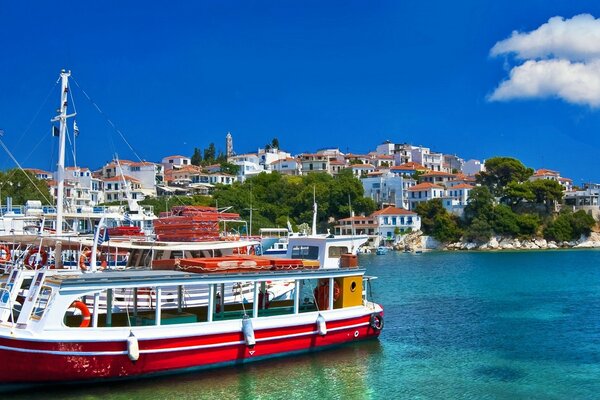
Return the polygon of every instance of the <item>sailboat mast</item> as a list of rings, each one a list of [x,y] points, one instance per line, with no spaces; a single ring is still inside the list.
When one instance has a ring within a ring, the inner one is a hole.
[[[67,114],[68,78],[71,73],[64,70],[60,73],[61,79],[61,98],[59,120],[60,124],[59,133],[59,150],[57,168],[57,178],[58,182],[57,199],[57,221],[56,232],[58,236],[62,235],[63,208],[64,198],[64,184],[65,172],[64,168],[65,150],[66,122]]]
[[[66,131],[66,126],[67,118],[74,116],[76,114],[67,115],[68,93],[68,79],[72,72],[68,71],[62,70],[60,75],[61,79],[61,101],[59,111],[58,109],[59,115],[52,119],[52,122],[59,121],[59,150],[57,166],[57,207],[56,230],[56,235],[61,237],[62,233],[64,193],[65,165],[65,153]]]

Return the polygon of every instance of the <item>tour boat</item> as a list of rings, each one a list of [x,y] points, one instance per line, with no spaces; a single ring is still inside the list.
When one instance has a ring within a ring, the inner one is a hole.
[[[331,235],[290,238],[290,252],[296,256],[290,260],[306,257],[314,263],[296,263],[290,268],[264,267],[249,272],[215,269],[209,270],[128,270],[82,274],[56,273],[48,269],[37,270],[31,279],[25,279],[25,270],[14,268],[0,293],[0,357],[9,368],[0,368],[0,383],[9,384],[73,382],[148,376],[243,363],[272,357],[312,351],[378,336],[383,326],[383,308],[367,298],[365,270],[356,266],[356,248],[366,241],[366,237],[335,237]],[[222,286],[243,284],[252,289],[252,302],[240,298],[238,302],[225,303],[223,298],[216,295]],[[265,286],[273,281],[292,286],[292,297],[285,300],[268,300],[264,293]],[[209,293],[207,305],[188,306],[183,295],[188,288],[202,288]],[[114,312],[111,303],[122,288],[134,293],[125,309]],[[137,302],[150,289],[156,294],[156,300],[152,309],[139,310]],[[176,289],[175,308],[167,308],[165,294],[166,287]],[[100,311],[101,297],[106,297],[108,306],[104,312]],[[23,303],[19,313],[12,306],[20,297]],[[84,300],[93,299],[91,307]]]

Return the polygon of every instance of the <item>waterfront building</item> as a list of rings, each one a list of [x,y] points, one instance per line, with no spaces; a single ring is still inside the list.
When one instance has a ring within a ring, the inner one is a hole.
[[[433,171],[442,171],[443,157],[442,153],[437,153],[433,152],[428,148],[420,146],[412,146],[411,149],[412,161],[419,163],[425,167]]]
[[[442,186],[428,182],[424,182],[411,187],[408,190],[409,194],[408,198],[410,210],[415,210],[419,203],[428,201],[434,199],[439,198],[443,198],[445,194],[445,188]]]
[[[173,156],[164,157],[161,162],[161,164],[163,167],[164,171],[175,169],[179,169],[191,165],[191,158],[185,156],[177,155],[171,155]]]
[[[450,187],[447,189],[445,195],[442,199],[442,203],[444,207],[449,212],[458,216],[462,216],[464,212],[464,209],[468,203],[470,193],[474,186],[465,183],[461,183]]]
[[[121,160],[117,161],[113,161],[103,166],[100,171],[102,181],[112,178],[122,178],[122,176],[133,178],[132,182],[135,182],[136,188],[139,184],[138,192],[142,197],[151,196],[156,196],[156,183],[164,180],[164,170],[162,165],[144,161],[140,162],[134,162],[127,160]],[[107,198],[106,201],[112,201]]]
[[[418,176],[419,183],[427,182],[440,185],[446,186],[447,182],[451,181],[456,179],[457,175],[441,171],[428,171],[423,174]]]
[[[360,179],[364,190],[364,197],[372,198],[379,206],[388,205],[393,205],[396,207],[407,209],[409,208],[408,197],[408,189],[416,184],[414,179],[395,174],[388,171],[376,171]]]
[[[352,170],[352,174],[356,177],[359,178],[365,176],[369,173],[373,172],[376,170],[375,166],[374,166],[370,164],[355,164],[348,167],[348,168]]]
[[[572,180],[568,178],[561,177],[559,172],[557,171],[546,169],[538,169],[529,179],[529,181],[534,181],[543,179],[556,181],[563,186],[564,191],[569,191],[573,190]]]
[[[409,176],[413,175],[417,172],[425,172],[430,171],[422,165],[418,163],[414,162],[409,162],[407,163],[392,167],[388,170],[396,175],[400,175]]]
[[[370,216],[376,219],[375,220],[378,227],[377,232],[378,236],[383,240],[392,241],[396,242],[399,235],[410,230],[415,231],[421,229],[421,219],[416,212],[392,206],[385,207],[387,208],[376,211]]]
[[[300,154],[301,166],[302,175],[315,172],[325,172],[329,173],[330,169],[329,165],[330,161],[328,156],[324,154],[308,153]]]
[[[461,170],[465,175],[472,176],[476,175],[481,172],[485,171],[485,163],[481,161],[473,159],[472,159],[465,162],[464,163]]]
[[[53,178],[53,173],[51,172],[33,168],[24,168],[24,170],[32,173],[37,179],[44,180],[52,180]]]
[[[464,160],[456,155],[448,154],[443,154],[443,163],[442,170],[449,173],[456,173],[461,172],[464,165]]]
[[[270,171],[276,171],[284,175],[301,175],[301,164],[298,159],[290,157],[286,158],[272,161],[269,167]]]

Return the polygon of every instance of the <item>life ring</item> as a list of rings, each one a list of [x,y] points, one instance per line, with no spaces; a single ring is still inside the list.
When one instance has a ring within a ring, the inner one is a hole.
[[[377,331],[381,331],[382,330],[384,326],[384,322],[383,315],[377,313],[373,313],[370,317],[370,325],[373,329]]]
[[[92,251],[90,250],[86,250],[82,251],[79,257],[79,260],[78,265],[81,270],[85,272],[89,269],[85,262],[90,262]]]
[[[79,327],[84,328],[89,326],[90,324],[91,318],[91,314],[88,308],[84,302],[77,300],[71,304],[69,308],[74,308],[78,309],[81,313],[82,317],[81,323],[80,323]]]
[[[31,267],[29,268],[34,268],[38,266],[42,266],[46,264],[48,257],[47,251],[42,248],[36,248],[34,247],[29,250],[26,255],[24,261],[26,266]],[[40,257],[40,263],[36,264],[38,253]]]
[[[0,262],[7,262],[11,261],[11,251],[9,247],[5,245],[1,245],[0,248]]]
[[[314,291],[315,296],[317,304],[319,310],[324,310],[328,308],[329,302],[329,285],[328,280],[322,280],[318,286]],[[334,280],[333,297],[334,302],[338,300],[341,293],[341,291],[337,281]]]

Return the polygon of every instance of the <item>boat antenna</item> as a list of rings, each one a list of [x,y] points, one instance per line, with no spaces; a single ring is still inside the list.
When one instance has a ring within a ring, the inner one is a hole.
[[[312,235],[315,236],[317,235],[316,225],[317,219],[317,212],[316,193],[316,185],[313,185],[313,212],[312,231]]]

